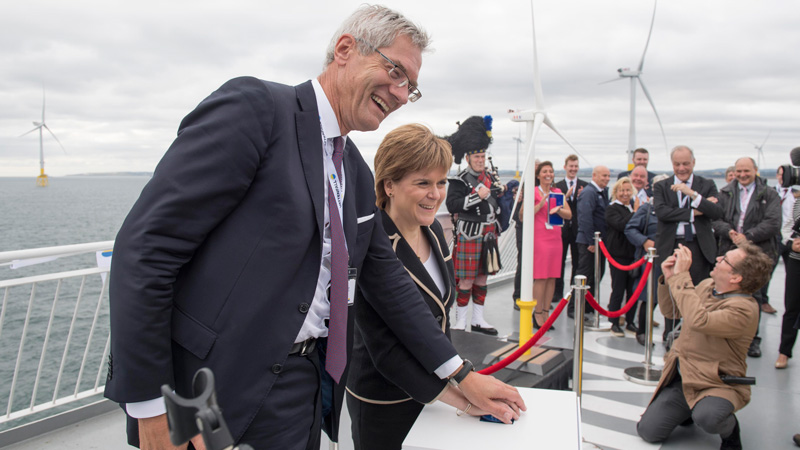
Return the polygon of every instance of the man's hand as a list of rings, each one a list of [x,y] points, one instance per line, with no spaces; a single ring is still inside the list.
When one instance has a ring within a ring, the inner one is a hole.
[[[745,241],[747,240],[744,234],[736,232],[735,230],[730,230],[729,233],[729,237],[734,244],[739,245]]]
[[[683,195],[690,196],[693,192],[691,188],[687,185],[685,183],[682,183],[678,184],[673,184],[671,187],[672,191],[676,192],[680,191]]]
[[[688,248],[681,244],[680,243],[675,251],[675,255],[676,259],[673,269],[674,274],[678,274],[683,272],[687,272],[691,266],[692,260],[692,253]]]
[[[661,266],[665,281],[669,280],[674,274],[674,269],[673,271],[675,265],[676,259],[675,255],[671,255],[663,261]]]
[[[795,252],[800,253],[800,238],[796,238],[792,240],[791,250]]]
[[[138,419],[140,446],[140,450],[184,450],[188,447],[188,443],[178,447],[172,445],[169,436],[169,431],[166,413],[150,418]],[[202,440],[202,436],[200,434],[191,440],[196,450],[207,450]]]
[[[654,240],[648,239],[643,243],[643,247],[645,250],[646,251],[650,248],[655,246]]]
[[[471,372],[458,386],[468,400],[475,406],[482,410],[486,411],[506,424],[510,424],[512,419],[520,419],[520,410],[524,411],[527,409],[517,389],[489,376]]]
[[[588,247],[587,245],[587,250],[592,253],[596,252],[595,251],[595,246],[593,245],[589,245]]]
[[[476,193],[478,194],[481,199],[485,199],[489,196],[491,192],[489,188],[482,184],[480,184],[476,189]]]
[[[634,211],[637,211],[639,208],[641,204],[641,201],[639,197],[638,196],[634,198],[634,203],[633,207]]]
[[[718,203],[718,199],[715,197],[707,197],[706,200],[710,201],[712,203],[716,204]]]

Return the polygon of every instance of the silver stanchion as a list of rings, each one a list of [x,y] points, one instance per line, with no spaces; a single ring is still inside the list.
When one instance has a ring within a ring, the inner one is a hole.
[[[582,391],[582,374],[583,358],[584,336],[584,324],[583,320],[575,320],[575,327],[573,365],[573,390],[580,400]],[[576,317],[583,317],[585,309],[585,295],[588,288],[586,285],[586,277],[582,275],[577,275],[574,279],[574,285],[572,286],[574,290],[575,311]]]
[[[593,295],[598,304],[600,303],[600,288],[601,274],[600,270],[601,266],[601,261],[600,256],[602,251],[599,246],[600,240],[600,232],[594,232],[594,245],[595,249],[594,254],[594,284]],[[610,322],[605,321],[601,324],[599,311],[595,311],[594,318],[592,324],[586,327],[587,330],[592,331],[608,331],[612,328]],[[575,317],[583,317],[576,314]]]
[[[642,366],[636,366],[625,369],[624,374],[625,378],[630,381],[639,384],[653,386],[657,385],[661,376],[662,370],[655,367],[652,362],[653,324],[653,309],[654,289],[655,285],[654,276],[655,271],[651,268],[647,281],[646,325],[645,342],[645,359]],[[649,263],[653,263],[656,257],[656,250],[652,247],[648,249],[647,260]]]

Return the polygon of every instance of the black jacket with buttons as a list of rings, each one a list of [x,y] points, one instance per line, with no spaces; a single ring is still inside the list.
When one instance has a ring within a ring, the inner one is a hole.
[[[352,354],[348,369],[347,391],[362,401],[373,403],[399,403],[413,399],[422,403],[431,403],[444,391],[447,382],[426,370],[401,343],[391,328],[361,296],[357,290],[355,303],[351,311],[355,311],[355,329]],[[455,299],[455,281],[453,261],[441,225],[436,221],[429,227],[422,227],[423,236],[427,238],[431,248],[430,258],[434,258],[443,278],[446,292],[441,293],[418,257],[386,213],[381,211],[384,228],[398,257],[417,286],[431,313],[440,325],[443,333],[450,337],[449,310]]]

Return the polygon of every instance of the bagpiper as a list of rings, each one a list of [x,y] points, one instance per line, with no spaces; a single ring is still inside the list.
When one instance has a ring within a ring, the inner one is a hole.
[[[500,268],[500,263],[497,239],[500,230],[498,222],[500,210],[497,199],[503,194],[503,187],[496,175],[486,169],[486,151],[491,142],[491,116],[472,116],[460,124],[456,133],[445,138],[451,143],[455,163],[460,164],[463,157],[468,166],[450,179],[446,202],[447,208],[454,220],[455,262],[457,289],[457,299],[456,318],[452,329],[462,330],[466,328],[468,305],[471,295],[473,302],[471,330],[491,335],[498,335],[497,330],[484,319],[484,303],[487,292],[487,276],[496,273]]]

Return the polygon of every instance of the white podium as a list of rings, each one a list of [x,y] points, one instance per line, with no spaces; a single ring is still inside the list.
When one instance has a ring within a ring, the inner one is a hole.
[[[580,410],[577,397],[574,392],[517,387],[528,409],[513,425],[480,421],[479,418],[465,415],[457,416],[454,408],[439,402],[425,407],[404,442],[403,450],[471,450],[502,449],[507,450],[520,449],[581,449]]]

